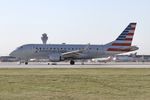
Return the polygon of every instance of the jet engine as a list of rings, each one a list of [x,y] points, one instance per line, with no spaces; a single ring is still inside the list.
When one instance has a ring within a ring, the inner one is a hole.
[[[49,54],[49,60],[53,62],[57,62],[65,60],[64,59],[60,53],[51,53],[53,54]]]

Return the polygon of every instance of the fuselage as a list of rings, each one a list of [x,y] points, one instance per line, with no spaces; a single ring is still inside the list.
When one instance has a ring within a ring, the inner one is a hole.
[[[24,60],[35,59],[33,58],[42,59],[49,59],[49,55],[52,54],[57,53],[55,54],[60,54],[73,51],[80,50],[84,49],[87,45],[67,44],[26,44],[28,45],[24,45],[17,48],[17,49],[10,53],[10,55]],[[89,47],[78,57],[74,58],[75,59],[90,59],[95,58],[106,57],[112,55],[114,55],[114,52],[113,54],[109,52],[107,52],[107,49],[108,47],[104,45],[89,45]],[[72,59],[72,58],[68,58],[68,59]]]

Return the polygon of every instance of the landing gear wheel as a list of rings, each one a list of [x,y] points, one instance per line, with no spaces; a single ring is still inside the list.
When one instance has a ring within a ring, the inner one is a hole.
[[[70,63],[70,65],[74,65],[75,63],[75,61],[71,60]]]
[[[28,62],[25,62],[25,65],[28,65]]]

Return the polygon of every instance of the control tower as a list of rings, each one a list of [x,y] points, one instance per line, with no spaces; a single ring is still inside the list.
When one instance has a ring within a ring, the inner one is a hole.
[[[44,45],[45,43],[46,45],[48,38],[48,37],[46,33],[43,33],[41,39]]]

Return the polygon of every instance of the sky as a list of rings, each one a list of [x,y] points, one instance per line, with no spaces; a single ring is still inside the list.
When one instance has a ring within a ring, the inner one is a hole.
[[[138,54],[150,54],[150,0],[0,0],[0,56],[8,55],[11,51],[24,44],[30,44],[34,43],[37,44],[41,43],[41,35],[46,32],[49,38],[48,43],[61,44],[59,43],[76,44],[105,44],[116,39],[117,37],[124,29],[130,22],[137,22],[137,26],[134,37],[133,44],[139,47]]]

